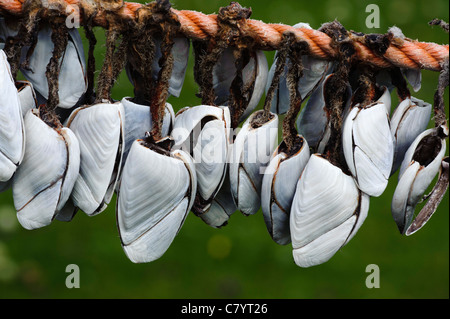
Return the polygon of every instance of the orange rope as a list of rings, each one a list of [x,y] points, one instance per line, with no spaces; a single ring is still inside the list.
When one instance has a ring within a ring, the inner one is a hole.
[[[442,45],[417,41],[408,39],[401,41],[393,41],[383,56],[379,56],[372,52],[363,42],[354,41],[358,59],[384,69],[393,65],[401,68],[418,69],[424,69],[438,71],[442,69],[441,65],[449,55],[449,45]],[[264,50],[275,50],[279,48],[283,31],[292,31],[299,39],[307,42],[309,46],[311,55],[319,58],[331,60],[336,56],[336,51],[331,46],[331,38],[326,34],[316,30],[301,28],[294,28],[290,26],[281,24],[268,24],[257,20],[247,19],[247,25],[257,47]],[[188,38],[196,40],[206,40],[216,35],[218,31],[217,14],[208,15],[200,12],[185,10],[171,10],[177,15],[181,24],[181,32]],[[22,14],[22,6],[25,0],[0,0],[0,13],[4,12],[16,15]],[[135,19],[135,12],[144,5],[131,2],[126,2],[114,13],[123,19]],[[62,5],[83,6],[92,10],[100,0],[49,0],[48,2],[62,3]],[[106,27],[105,10],[100,8],[94,20],[94,25]]]

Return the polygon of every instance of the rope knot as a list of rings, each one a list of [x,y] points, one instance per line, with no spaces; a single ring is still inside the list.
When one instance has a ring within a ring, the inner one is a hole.
[[[251,47],[255,42],[250,33],[250,29],[247,24],[247,19],[251,16],[252,12],[251,8],[245,8],[236,2],[231,2],[231,4],[225,7],[221,7],[217,18],[220,30],[216,38],[226,41],[226,46],[233,46],[239,49]]]
[[[392,33],[388,33],[386,34],[367,34],[362,36],[362,38],[358,38],[357,40],[359,40],[368,47],[371,51],[379,56],[383,56],[386,52],[391,44],[393,37]]]
[[[356,52],[355,48],[353,44],[353,39],[350,32],[348,32],[342,24],[336,20],[335,21],[326,23],[322,25],[318,30],[328,35],[332,39],[331,46],[334,47],[338,54],[350,59]]]
[[[227,7],[222,7],[219,9],[218,20],[224,23],[232,24],[233,25],[237,25],[243,21],[244,20],[250,18],[252,12],[251,8],[245,8],[241,6],[238,2],[231,2],[230,5],[226,6]]]
[[[42,8],[47,10],[49,15],[50,14],[55,14],[59,15],[66,10],[67,4],[64,0],[40,0],[36,2],[40,2],[42,6]]]
[[[101,1],[96,1],[98,6],[104,10],[106,11],[110,11],[114,12],[119,10],[120,9],[124,6],[124,1],[122,0],[99,0]]]
[[[137,23],[142,26],[147,27],[148,25],[164,27],[164,25],[170,24],[178,28],[181,26],[178,17],[171,9],[171,4],[169,0],[159,0],[146,4],[139,8],[136,13],[136,17]]]

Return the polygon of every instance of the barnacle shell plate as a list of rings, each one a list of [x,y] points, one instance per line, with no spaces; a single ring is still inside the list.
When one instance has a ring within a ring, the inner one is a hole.
[[[122,167],[124,165],[129,152],[132,145],[135,140],[145,138],[145,133],[152,131],[152,120],[151,111],[149,106],[135,103],[128,97],[124,97],[121,101],[123,107],[124,113],[123,132],[124,130],[124,148],[122,158]],[[162,131],[161,135],[164,137],[169,135],[173,127],[175,116],[172,105],[166,102],[162,126]]]
[[[68,199],[76,180],[80,164],[80,153],[78,140],[71,130],[63,127],[54,129],[49,126],[38,117],[38,109],[28,111],[24,120],[27,136],[25,153],[24,158],[14,177],[12,186],[14,202],[18,219],[22,226],[27,229],[39,228],[49,224],[63,207]]]
[[[119,102],[114,103],[102,103],[89,106],[84,106],[74,110],[68,120],[67,126],[72,129],[79,141],[81,158],[80,171],[72,193],[71,197],[75,206],[79,208],[89,215],[94,215],[99,213],[104,210],[111,199],[120,171],[123,148],[123,105]]]
[[[22,115],[25,116],[28,110],[38,107],[37,102],[37,98],[32,84],[28,81],[16,81],[16,87],[18,87],[18,92],[22,113]]]
[[[69,40],[63,56],[60,61],[59,86],[58,95],[59,93],[59,102],[58,106],[62,108],[71,108],[75,106],[87,89],[87,82],[84,52],[82,41],[77,29],[69,29]],[[29,61],[29,69],[21,68],[21,71],[24,75],[33,85],[34,89],[42,95],[46,99],[48,99],[48,84],[46,76],[46,69],[52,54],[54,45],[51,39],[52,30],[47,24],[39,31],[37,44]],[[26,53],[29,47],[25,47],[22,51],[21,61],[25,61]]]
[[[428,164],[424,165],[413,159],[415,153],[418,145],[424,138],[434,133],[436,129],[434,128],[425,131],[419,135],[411,145],[406,153],[399,172],[399,180],[392,199],[391,210],[393,218],[402,234],[405,232],[413,220],[415,208],[439,171],[442,160],[445,156],[446,144],[444,139],[440,139],[440,150]]]
[[[299,178],[310,157],[309,147],[306,140],[302,139],[303,141],[301,148],[294,154],[289,156],[284,152],[280,151],[280,145],[275,151],[270,162],[265,171],[262,184],[261,195],[261,206],[266,226],[274,241],[282,245],[288,244],[291,240],[290,235],[289,217],[292,203]]]
[[[0,182],[7,182],[12,176],[21,162],[23,157],[25,144],[25,132],[23,126],[23,122],[20,101],[16,87],[15,87],[5,53],[0,49]]]
[[[184,109],[177,115],[172,133],[175,143],[175,147],[183,146],[188,147],[192,143],[192,150],[188,149],[186,150],[193,155],[196,169],[198,186],[197,190],[200,196],[205,200],[209,200],[219,191],[224,179],[227,166],[227,161],[230,135],[230,115],[228,107],[218,107],[206,105],[201,105]]]
[[[394,139],[395,149],[393,165],[391,173],[394,173],[400,166],[407,150],[412,143],[419,134],[426,130],[427,127],[430,120],[432,105],[413,97],[401,101],[393,113],[390,121],[392,134]]]
[[[333,165],[319,154],[312,154],[299,180],[292,205],[290,219],[290,227],[294,260],[299,267],[309,267],[326,262],[343,246],[354,236],[367,216],[370,198],[359,190],[352,177],[343,173],[341,169]]]
[[[233,145],[229,168],[231,191],[236,204],[243,214],[248,215],[255,214],[258,210],[261,204],[260,194],[264,171],[270,160],[271,155],[276,146],[278,129],[278,115],[271,113],[272,118],[261,126],[256,128],[252,128],[252,121],[261,111],[257,111],[250,116],[245,122],[237,135]]]
[[[359,109],[359,104],[353,107],[345,120],[343,130],[343,149],[346,162],[360,189],[367,194],[371,196],[380,196],[386,188],[392,167],[394,152],[394,143],[390,128],[388,115],[383,96],[379,101],[365,107]],[[384,95],[388,94],[389,90],[385,89]]]
[[[141,140],[137,140],[132,145],[128,159],[124,167],[117,203],[117,222],[122,243],[126,255],[135,263],[148,262],[160,258],[169,247],[182,225],[193,203],[196,191],[196,183],[195,168],[189,155],[181,150],[172,151],[169,156],[158,153],[146,147]]]

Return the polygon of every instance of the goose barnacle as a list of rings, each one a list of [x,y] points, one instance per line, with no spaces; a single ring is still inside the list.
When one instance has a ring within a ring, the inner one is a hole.
[[[149,262],[161,257],[169,247],[182,226],[194,202],[197,187],[195,167],[190,155],[181,150],[168,151],[166,147],[161,147],[157,145],[170,142],[170,137],[165,137],[159,142],[150,144],[143,140],[136,140],[133,144],[124,167],[116,204],[117,222],[122,245],[126,254],[131,261],[137,263]]]

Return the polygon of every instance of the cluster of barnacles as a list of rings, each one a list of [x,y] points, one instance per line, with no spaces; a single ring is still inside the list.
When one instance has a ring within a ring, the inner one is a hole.
[[[95,10],[81,10],[83,25],[89,44],[87,64],[78,30],[67,26],[58,1],[25,1],[22,20],[0,17],[0,37],[4,43],[0,54],[0,191],[11,186],[19,222],[26,230],[48,226],[54,220],[71,221],[79,210],[90,216],[103,212],[116,192],[117,225],[123,250],[132,262],[149,262],[162,256],[180,230],[190,211],[211,227],[224,227],[236,211],[252,216],[261,209],[270,236],[280,245],[292,244],[294,261],[303,268],[326,262],[355,235],[368,215],[370,197],[378,197],[384,192],[391,176],[399,170],[398,183],[392,199],[392,215],[401,233],[409,235],[420,229],[436,210],[448,187],[449,161],[445,156],[448,128],[443,98],[448,82],[448,58],[443,64],[433,105],[411,96],[408,81],[416,92],[421,86],[421,71],[394,67],[382,69],[356,59],[354,41],[363,41],[382,57],[392,41],[402,41],[402,32],[394,28],[384,35],[366,35],[348,31],[338,22],[325,23],[319,30],[329,35],[337,54],[332,62],[311,56],[308,44],[291,32],[285,31],[270,71],[263,51],[255,47],[245,23],[252,11],[234,2],[218,11],[218,34],[206,41],[192,40],[195,57],[194,75],[202,105],[183,108],[175,113],[167,98],[180,95],[188,62],[190,40],[180,33],[180,23],[168,0],[158,0],[138,8],[134,20],[121,20],[114,14],[123,1],[95,1]],[[95,89],[94,81],[96,40],[92,21],[100,9],[106,18],[106,52]],[[115,101],[109,96],[116,79],[124,68],[134,88],[134,96]],[[438,174],[438,179],[422,210],[413,218],[416,207]],[[397,91],[400,102],[391,113],[391,93]],[[284,114],[281,144],[277,138],[280,114]],[[448,30],[448,25],[435,19],[432,23]],[[264,108],[255,110],[265,92]],[[435,127],[427,130],[433,110]],[[27,80],[16,81],[19,69]],[[294,27],[311,28],[306,23]]]

